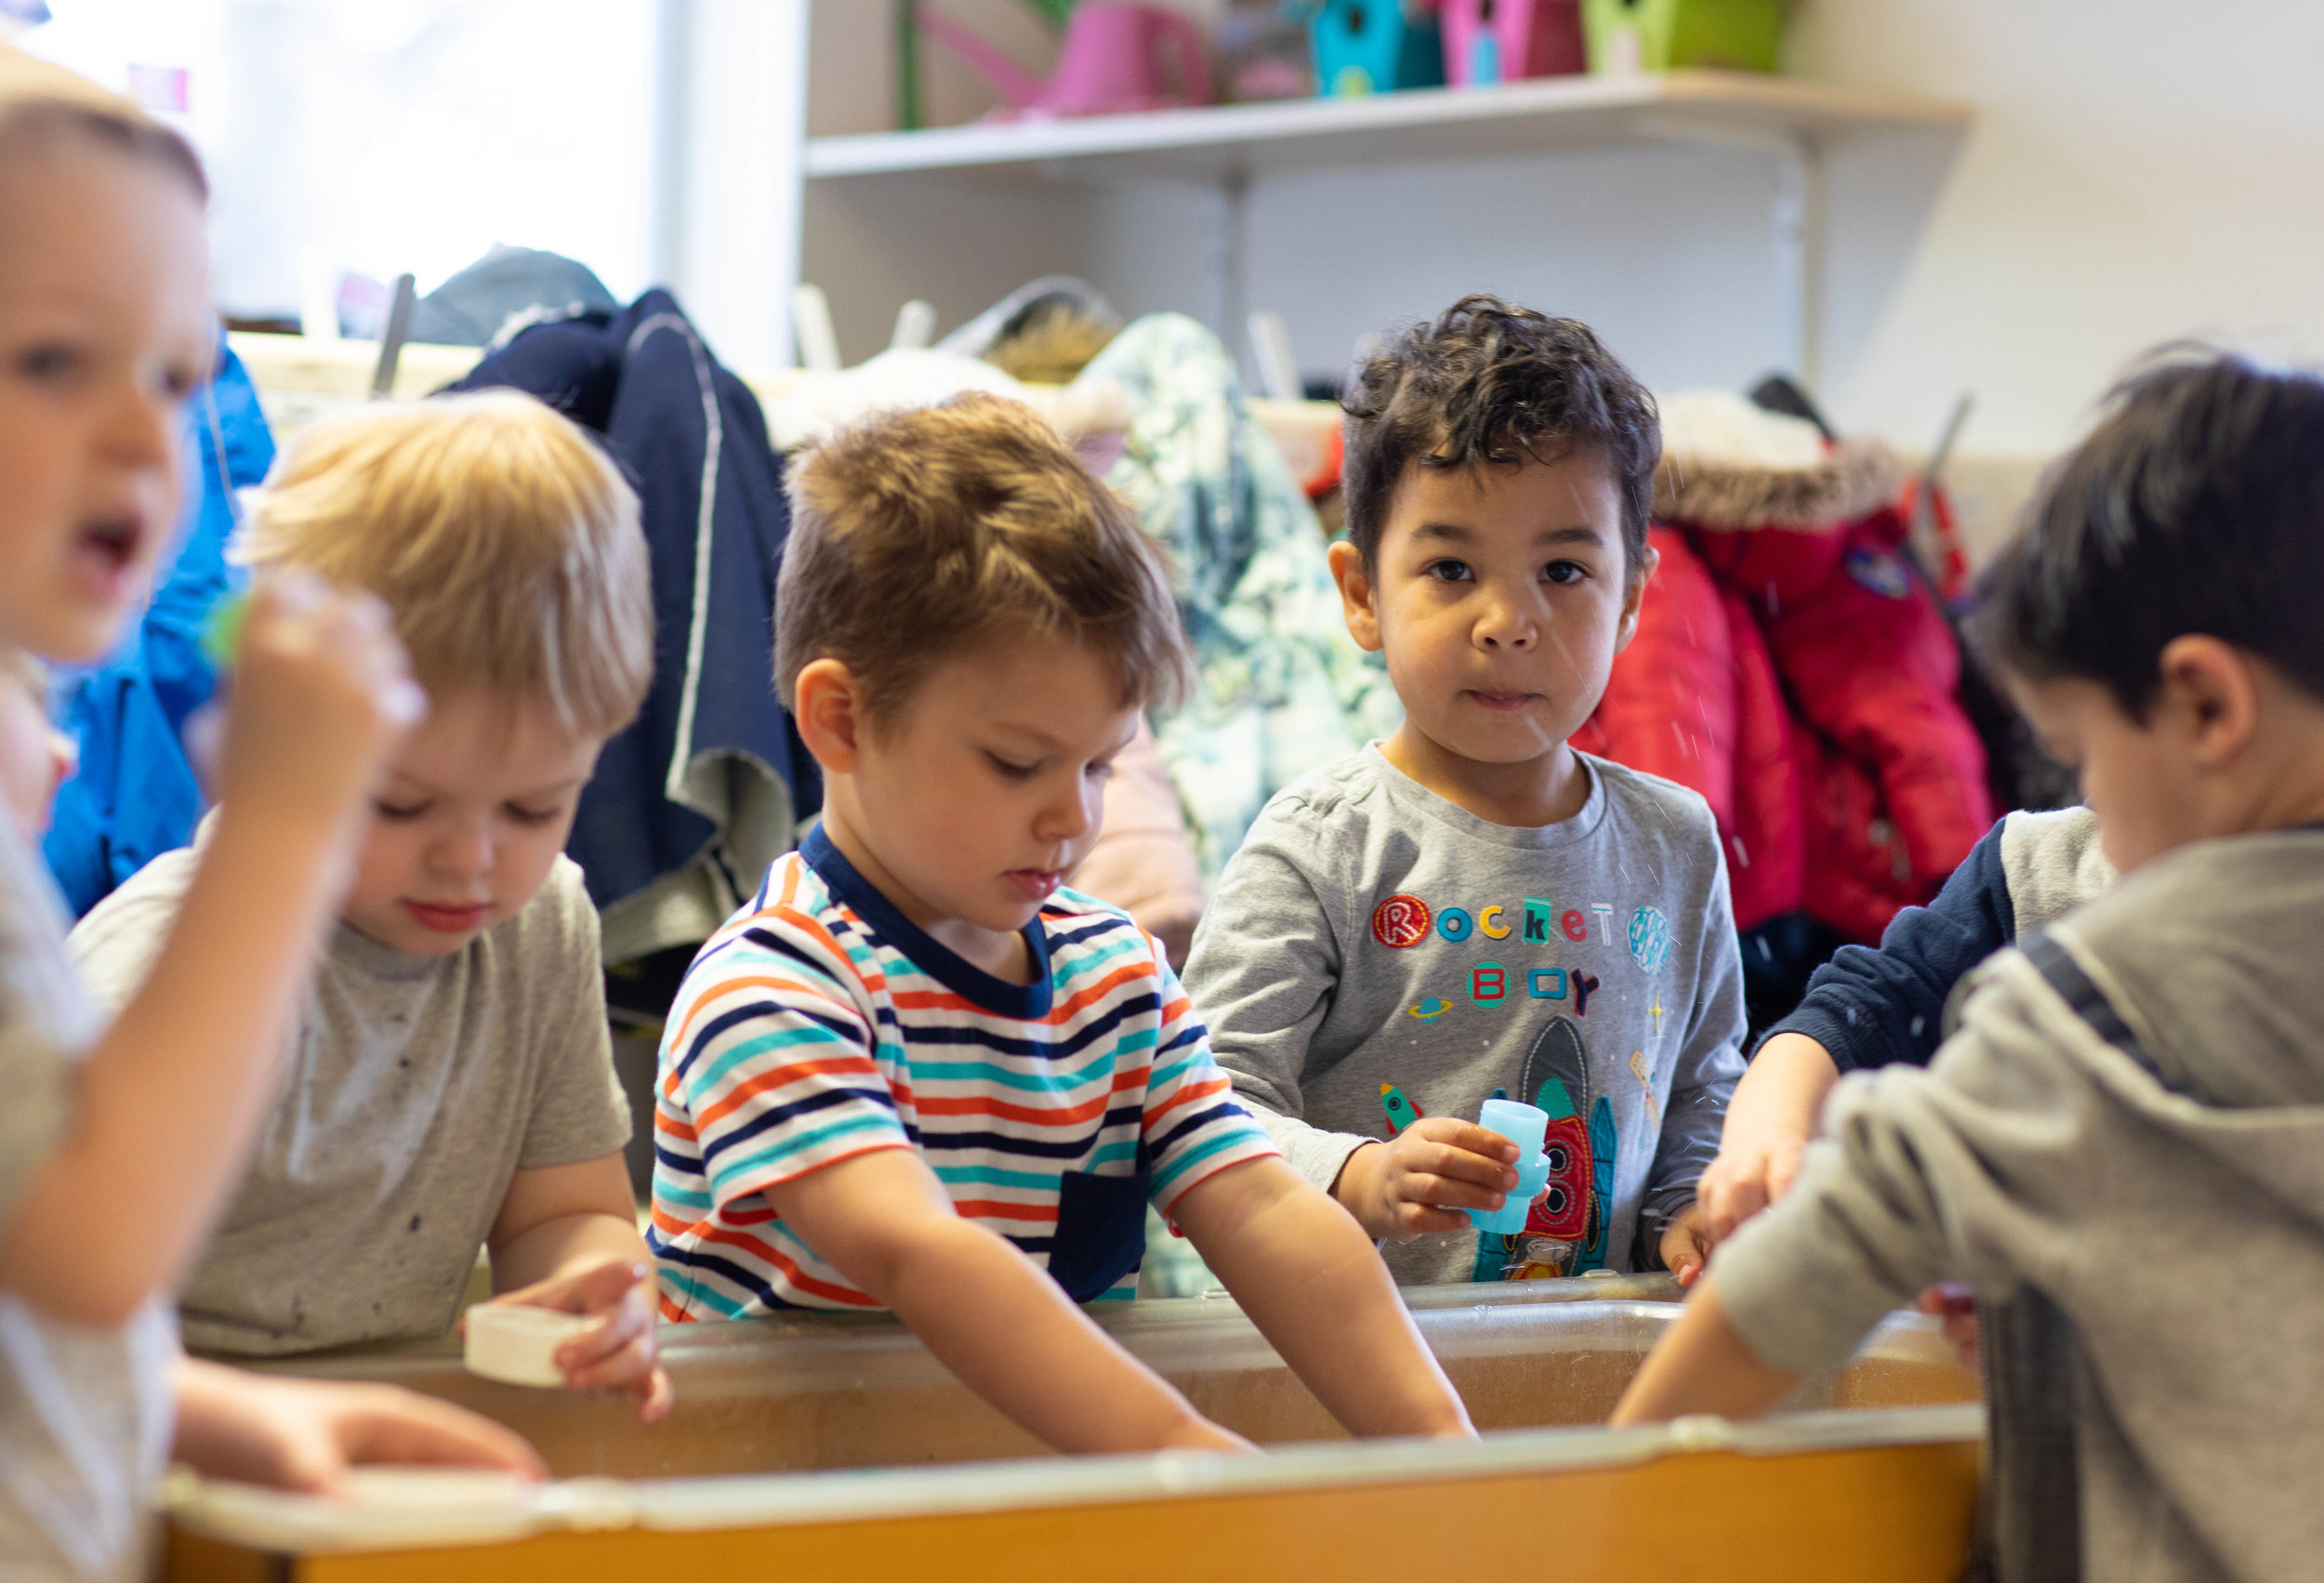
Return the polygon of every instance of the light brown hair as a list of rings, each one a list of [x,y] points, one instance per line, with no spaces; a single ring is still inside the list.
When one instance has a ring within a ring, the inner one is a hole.
[[[1165,561],[1129,506],[1091,475],[1050,427],[1022,403],[975,393],[936,406],[880,415],[834,436],[796,463],[790,486],[794,521],[777,591],[776,685],[790,706],[800,669],[820,657],[839,659],[864,688],[865,712],[876,720],[904,705],[932,662],[989,639],[1027,633],[1066,639],[1093,648],[1116,673],[1123,702],[1169,709],[1184,694],[1192,670]]]
[[[441,697],[474,688],[547,705],[568,731],[608,737],[635,716],[653,676],[654,644],[650,577],[636,495],[618,470],[578,427],[530,395],[492,389],[403,405],[374,405],[320,421],[297,434],[255,505],[237,554],[254,567],[295,567],[376,593],[389,606],[420,683]]]
[[[151,118],[131,100],[107,91],[83,76],[7,45],[0,45],[0,153],[45,148],[73,140],[115,152],[157,167],[183,181],[199,203],[206,203],[209,189],[199,157],[178,134]]]

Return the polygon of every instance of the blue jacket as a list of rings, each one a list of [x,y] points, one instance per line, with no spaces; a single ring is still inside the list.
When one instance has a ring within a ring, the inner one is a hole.
[[[782,459],[771,447],[759,401],[738,377],[716,363],[669,293],[655,288],[615,315],[589,314],[529,328],[485,360],[455,388],[513,387],[539,396],[599,435],[640,493],[657,623],[654,678],[640,719],[608,744],[583,798],[567,851],[584,867],[591,898],[606,911],[609,961],[702,938],[760,881],[765,864],[789,848],[796,822],[819,805],[819,782],[772,684],[773,589],[790,521]],[[640,921],[624,902],[654,903],[655,888],[676,877],[694,885],[702,902]]]
[[[221,344],[217,373],[188,406],[189,495],[176,556],[161,571],[150,606],[113,655],[92,669],[63,674],[58,685],[56,718],[80,743],[80,766],[59,792],[43,851],[73,912],[83,914],[155,856],[187,844],[206,804],[183,747],[181,732],[189,717],[211,698],[217,679],[201,643],[214,607],[244,579],[224,558],[237,517],[232,491],[260,482],[273,460],[274,445],[254,386],[235,355]]]
[[[2009,814],[1981,838],[1928,906],[1904,908],[1890,923],[1878,948],[1846,945],[1813,975],[1801,1005],[1769,1031],[1803,1034],[1822,1045],[1842,1072],[1895,1063],[1927,1065],[1944,1037],[1944,1012],[1954,985],[1984,958],[2014,943],[2021,930],[2040,927],[2111,884],[2115,875],[2097,848],[2095,820],[2084,807],[2051,812]]]

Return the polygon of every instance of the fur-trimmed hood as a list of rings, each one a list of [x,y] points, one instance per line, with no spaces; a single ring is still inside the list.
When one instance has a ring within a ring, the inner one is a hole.
[[[1719,390],[1693,390],[1660,399],[1663,453],[1656,477],[1654,511],[1657,519],[1708,531],[1759,529],[1826,530],[1864,517],[1896,499],[1903,469],[1891,450],[1874,439],[1843,439],[1829,445],[1813,423],[1761,409],[1739,395]]]

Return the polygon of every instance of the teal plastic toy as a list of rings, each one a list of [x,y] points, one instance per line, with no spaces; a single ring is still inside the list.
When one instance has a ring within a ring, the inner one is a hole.
[[[1503,1207],[1497,1211],[1465,1210],[1472,1224],[1486,1233],[1514,1233],[1524,1230],[1532,1202],[1546,1188],[1551,1167],[1544,1146],[1549,1119],[1547,1113],[1536,1106],[1504,1099],[1486,1101],[1480,1110],[1479,1125],[1510,1139],[1519,1146],[1518,1185],[1507,1194]]]
[[[1405,0],[1322,0],[1309,7],[1308,21],[1319,95],[1338,97],[1443,86],[1446,80],[1441,25],[1432,3]]]

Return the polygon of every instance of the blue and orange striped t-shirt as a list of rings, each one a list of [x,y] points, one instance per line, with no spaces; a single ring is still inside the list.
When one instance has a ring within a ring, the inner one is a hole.
[[[690,969],[670,1013],[660,1055],[651,1246],[658,1258],[663,1314],[672,1320],[735,1318],[786,1308],[852,1309],[877,1307],[775,1215],[763,1191],[872,1150],[917,1148],[962,1214],[1007,1238],[1079,1299],[1132,1295],[1148,1200],[1167,1213],[1183,1192],[1221,1168],[1276,1152],[1210,1058],[1206,1031],[1155,943],[1120,911],[1068,890],[1052,897],[1024,931],[1036,969],[1029,985],[991,976],[928,937],[858,874],[817,826],[801,848],[772,864],[761,891],[706,943]]]

